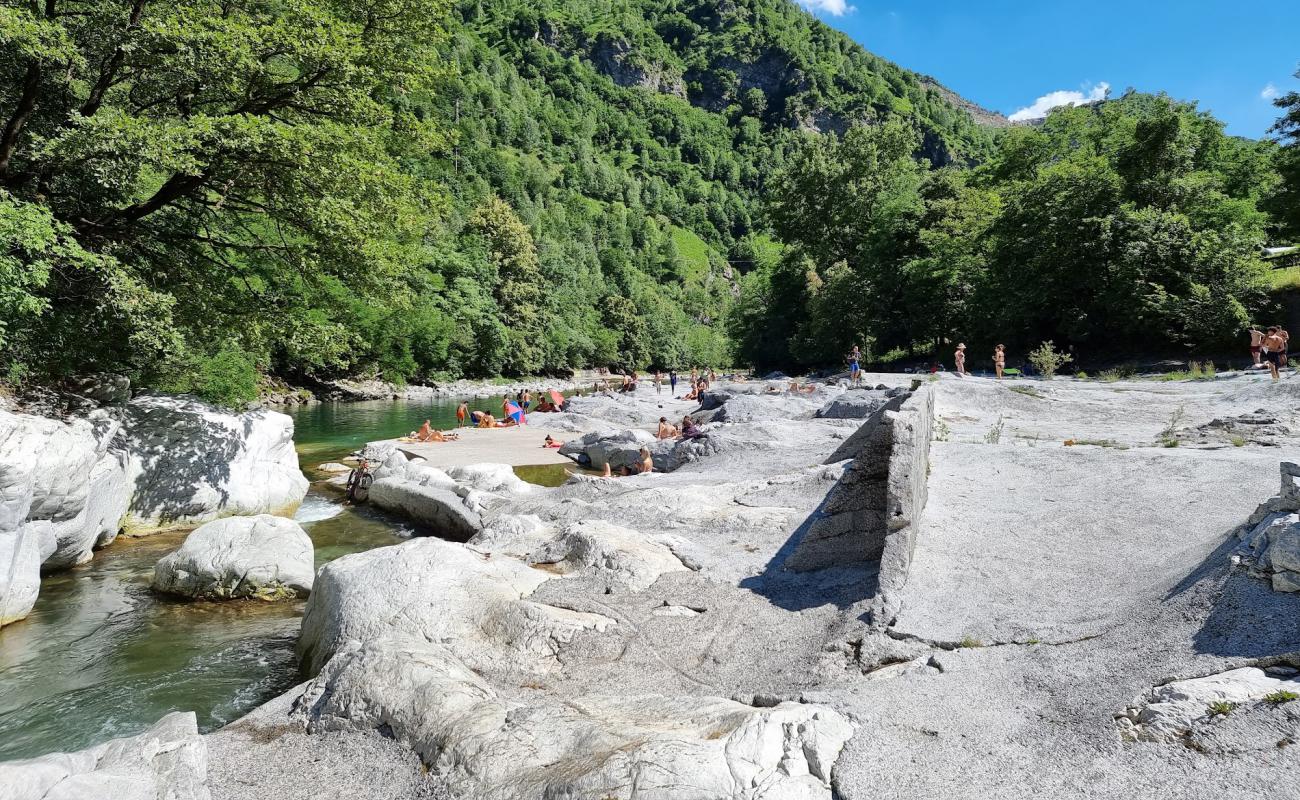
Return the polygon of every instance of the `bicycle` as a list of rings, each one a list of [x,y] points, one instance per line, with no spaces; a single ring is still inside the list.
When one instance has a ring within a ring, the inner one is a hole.
[[[369,461],[362,456],[357,466],[349,474],[346,485],[346,495],[349,502],[355,504],[365,503],[368,499],[369,491],[374,479]]]

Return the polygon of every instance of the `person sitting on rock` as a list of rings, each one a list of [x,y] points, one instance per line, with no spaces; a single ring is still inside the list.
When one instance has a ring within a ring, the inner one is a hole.
[[[661,440],[677,438],[678,433],[678,429],[667,421],[666,417],[661,417],[658,424],[658,429],[655,437]]]
[[[688,415],[684,417],[681,428],[680,437],[683,440],[695,440],[705,438],[706,434],[698,428],[691,417]]]
[[[477,428],[494,428],[499,427],[499,424],[493,415],[487,412],[479,411],[473,411],[471,414]]]
[[[456,437],[449,437],[438,430],[431,428],[430,421],[426,419],[421,427],[414,437],[415,441],[420,442],[445,442],[451,440]]]

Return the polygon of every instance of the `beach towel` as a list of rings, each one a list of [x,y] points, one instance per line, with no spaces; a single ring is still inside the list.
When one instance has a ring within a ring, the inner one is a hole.
[[[561,407],[565,404],[566,400],[560,392],[555,390],[550,390],[550,396],[555,406]]]

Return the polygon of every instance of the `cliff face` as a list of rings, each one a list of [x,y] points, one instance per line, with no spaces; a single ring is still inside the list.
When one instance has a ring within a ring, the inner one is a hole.
[[[629,0],[615,11],[588,0],[542,0],[523,11],[485,13],[479,5],[463,11],[477,26],[493,28],[489,41],[525,37],[587,64],[616,84],[686,99],[697,107],[724,116],[733,126],[746,117],[758,120],[765,130],[803,130],[840,134],[853,124],[869,124],[897,116],[914,119],[925,141],[918,155],[939,164],[981,161],[991,146],[993,130],[1010,124],[1005,117],[965,100],[933,79],[920,76],[872,54],[845,35],[826,26],[789,0]]]

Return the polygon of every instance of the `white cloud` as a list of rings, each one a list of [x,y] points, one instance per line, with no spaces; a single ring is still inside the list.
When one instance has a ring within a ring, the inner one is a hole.
[[[815,12],[823,12],[835,16],[842,16],[856,10],[854,6],[849,5],[846,0],[798,0],[799,3],[809,10]]]
[[[1270,82],[1261,90],[1260,95],[1261,99],[1268,101],[1270,101],[1279,96],[1280,93],[1278,89],[1274,84]]]
[[[1068,105],[1078,105],[1104,100],[1110,88],[1109,82],[1101,82],[1089,90],[1086,94],[1082,91],[1068,90],[1059,90],[1039,97],[1032,105],[1019,109],[1008,118],[1012,121],[1017,122],[1045,118],[1052,108]]]

